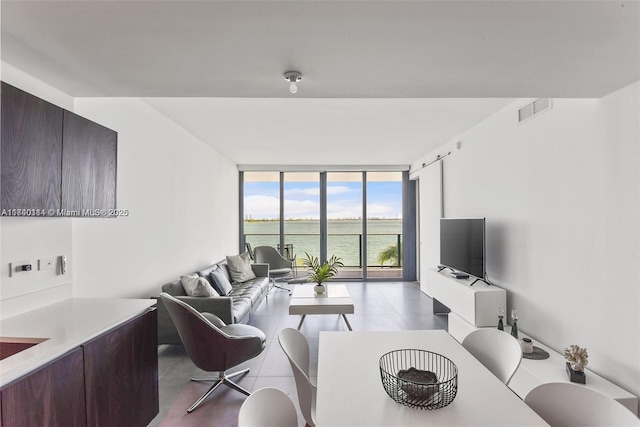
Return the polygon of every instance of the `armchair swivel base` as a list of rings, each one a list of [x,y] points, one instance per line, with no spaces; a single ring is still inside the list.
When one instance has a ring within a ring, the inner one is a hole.
[[[227,374],[223,371],[219,372],[218,378],[191,378],[191,381],[198,382],[205,382],[214,381],[214,383],[186,412],[190,413],[196,409],[201,403],[221,385],[223,384],[248,396],[251,394],[250,392],[230,379],[248,373],[249,369],[248,368],[231,374]]]

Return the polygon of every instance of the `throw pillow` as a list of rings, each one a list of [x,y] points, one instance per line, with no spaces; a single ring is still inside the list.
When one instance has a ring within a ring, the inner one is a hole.
[[[224,273],[223,273],[219,267],[210,272],[210,276],[215,288],[219,294],[225,296],[229,294],[233,288],[231,284]]]
[[[256,278],[256,277],[251,267],[250,258],[248,252],[241,253],[243,254],[232,256],[226,256],[229,271],[231,278],[234,282],[244,282]]]
[[[181,276],[181,282],[183,287],[185,291],[188,296],[201,297],[209,297],[220,296],[216,291],[209,283],[205,278],[194,275]]]

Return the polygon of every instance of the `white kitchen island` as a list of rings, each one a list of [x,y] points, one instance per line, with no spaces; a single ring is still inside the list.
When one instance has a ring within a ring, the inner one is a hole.
[[[5,385],[91,339],[123,323],[132,318],[149,310],[157,302],[152,299],[79,299],[71,298],[0,321],[0,337],[4,339],[19,338],[44,338],[45,341],[19,353],[0,361],[0,388]]]
[[[157,317],[154,299],[75,299],[71,298],[0,321],[0,344],[3,358],[0,362],[0,381],[1,425],[121,425],[145,427],[158,413]],[[24,342],[38,343],[24,350]]]

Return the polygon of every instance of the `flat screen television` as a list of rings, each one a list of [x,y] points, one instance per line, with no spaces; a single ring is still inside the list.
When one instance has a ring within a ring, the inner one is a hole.
[[[481,279],[485,279],[485,218],[472,218],[468,219],[456,218],[440,219],[440,264],[458,272],[463,272]]]

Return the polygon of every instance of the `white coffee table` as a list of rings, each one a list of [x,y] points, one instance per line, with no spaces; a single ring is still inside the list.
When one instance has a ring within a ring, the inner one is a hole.
[[[303,315],[297,329],[300,330],[307,314],[336,314],[341,315],[350,331],[353,331],[345,314],[354,314],[354,305],[345,285],[328,283],[324,294],[315,294],[313,284],[296,285],[292,295],[289,307],[289,314],[294,315]]]

